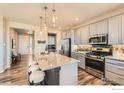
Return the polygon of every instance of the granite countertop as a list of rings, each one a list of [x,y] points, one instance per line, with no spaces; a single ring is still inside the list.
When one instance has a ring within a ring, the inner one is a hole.
[[[42,70],[46,70],[53,69],[54,68],[63,66],[67,64],[71,64],[76,62],[80,62],[81,61],[65,56],[64,56],[60,54],[54,53],[49,53],[51,54],[43,55],[35,55],[37,62],[38,60],[39,66]]]
[[[110,59],[120,61],[124,61],[124,56],[108,56],[105,58]]]
[[[73,51],[73,53],[77,53],[85,55],[87,53],[91,51]]]

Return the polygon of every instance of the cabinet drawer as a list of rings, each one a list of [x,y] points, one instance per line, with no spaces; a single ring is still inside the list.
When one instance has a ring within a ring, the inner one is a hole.
[[[124,67],[124,62],[116,60],[106,59],[105,61],[106,63],[110,63],[118,66]]]
[[[107,63],[105,65],[105,69],[114,73],[124,76],[124,67],[119,66]]]
[[[110,72],[108,71],[106,71],[105,76],[107,79],[116,83],[118,83],[124,85],[124,77]]]

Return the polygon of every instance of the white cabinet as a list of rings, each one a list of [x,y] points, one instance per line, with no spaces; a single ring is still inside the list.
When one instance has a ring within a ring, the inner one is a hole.
[[[122,40],[122,44],[124,44],[124,13],[122,16],[122,34],[121,32],[122,38],[121,37]]]
[[[71,57],[80,61],[78,65],[80,68],[85,69],[85,55],[77,53],[72,52],[71,55]]]
[[[121,84],[124,84],[124,62],[116,60],[108,59],[106,59],[105,62],[105,78],[110,81]]]
[[[67,36],[67,35],[66,31],[63,31],[62,33],[62,37],[64,40]]]
[[[77,29],[79,30],[74,31],[74,41],[75,45],[81,44],[80,43],[80,35],[81,37],[80,33],[81,29]]]
[[[63,31],[62,33],[63,39],[66,38],[71,38],[72,36],[72,31],[70,30],[68,31]]]
[[[80,55],[79,54],[78,59],[80,62],[79,63],[79,67],[83,69],[85,69],[85,56],[84,55]]]
[[[90,24],[90,36],[96,35],[97,34],[96,31],[96,23],[92,23],[94,24]]]
[[[108,39],[108,43],[111,44],[117,44],[121,43],[121,38],[120,40],[121,34],[121,15],[117,16],[114,17],[110,18],[109,19],[109,28]]]
[[[118,83],[123,85],[124,83],[124,77],[114,73],[107,71],[106,73],[107,79],[108,79],[113,82]]]
[[[107,28],[108,24],[107,26],[107,20],[102,20],[104,21],[97,22],[96,25],[96,34],[107,34],[108,30],[107,32]]]
[[[80,32],[81,36],[80,38],[80,42],[83,46],[84,43],[84,45],[87,44],[88,44],[89,36],[89,26],[83,26],[85,27],[81,28],[81,34]]]
[[[94,23],[90,25],[90,36],[96,35],[99,34],[107,34],[108,30],[107,32],[108,28],[107,30],[107,20],[104,20],[100,21],[96,23]]]
[[[67,38],[71,38],[71,31],[66,31]]]

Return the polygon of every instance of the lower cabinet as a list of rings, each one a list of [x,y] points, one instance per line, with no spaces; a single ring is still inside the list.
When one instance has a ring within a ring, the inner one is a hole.
[[[115,60],[107,59],[106,58],[105,65],[105,77],[106,79],[115,83],[122,84],[123,86],[124,82],[124,62]]]
[[[72,52],[71,57],[80,61],[78,65],[80,68],[85,69],[85,55],[77,53],[73,53]]]
[[[124,82],[124,76],[121,76],[117,74],[107,71],[106,72],[106,78],[110,81],[120,84],[122,84],[123,86]]]
[[[80,60],[79,67],[83,69],[85,69],[85,56],[83,55],[79,55],[78,60]]]

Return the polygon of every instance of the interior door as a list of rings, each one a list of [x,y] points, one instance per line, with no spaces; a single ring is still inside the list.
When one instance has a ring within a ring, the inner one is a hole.
[[[21,55],[25,54],[29,54],[30,52],[29,43],[30,43],[29,39],[29,35],[19,35],[19,53],[23,54]]]

